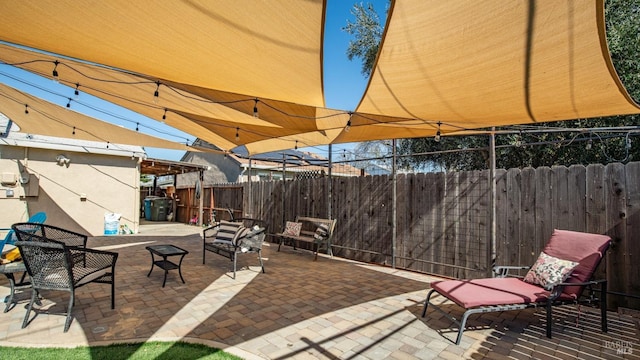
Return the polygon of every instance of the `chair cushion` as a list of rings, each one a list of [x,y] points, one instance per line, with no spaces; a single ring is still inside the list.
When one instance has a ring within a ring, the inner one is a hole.
[[[283,235],[295,236],[299,236],[301,231],[302,225],[302,223],[296,222],[287,221],[284,228]]]
[[[242,223],[238,222],[232,222],[221,220],[214,242],[215,243],[223,243],[233,245],[236,234],[241,227],[242,227]]]
[[[490,278],[470,280],[452,280],[431,282],[431,287],[440,293],[464,308],[473,308],[483,306],[518,304],[527,304],[537,302],[546,302],[550,293],[539,286],[525,282],[518,278],[506,278]],[[569,299],[563,293],[561,299]]]
[[[569,276],[578,263],[573,261],[560,259],[541,252],[537,260],[525,276],[524,281],[532,284],[536,284],[541,286],[548,290],[550,290],[556,285],[565,281]]]
[[[327,224],[321,223],[317,228],[314,234],[314,238],[319,241],[321,241],[325,240],[328,236],[329,231],[329,227]]]
[[[590,280],[595,270],[605,253],[611,240],[609,236],[603,235],[555,229],[543,252],[551,256],[562,259],[578,262],[579,263],[565,282],[585,282]],[[583,287],[565,287],[564,292],[578,296]]]

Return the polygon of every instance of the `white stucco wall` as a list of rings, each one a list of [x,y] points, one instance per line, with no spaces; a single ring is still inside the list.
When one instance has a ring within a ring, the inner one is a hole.
[[[7,227],[16,222],[25,221],[33,212],[44,211],[48,214],[47,223],[94,236],[104,235],[104,213],[118,213],[122,215],[120,223],[137,232],[139,224],[139,181],[140,175],[137,157],[118,156],[23,147],[19,146],[0,146],[0,175],[14,173],[19,178],[29,174],[30,181],[26,184],[22,184],[18,181],[15,185],[0,184],[0,227]],[[70,159],[69,164],[60,166],[56,162],[56,157],[62,153]],[[13,190],[13,196],[7,196],[7,190]]]

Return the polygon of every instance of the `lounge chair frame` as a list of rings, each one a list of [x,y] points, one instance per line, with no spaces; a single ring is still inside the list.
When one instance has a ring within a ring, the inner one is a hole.
[[[508,290],[501,289],[500,285],[508,285],[518,287],[520,283],[488,283],[494,280],[479,280],[475,284],[473,280],[454,280],[439,282],[446,286],[436,285],[427,293],[421,317],[425,317],[429,304],[456,324],[459,328],[455,344],[460,344],[467,320],[470,315],[481,313],[509,311],[541,307],[546,308],[546,334],[547,338],[552,338],[552,310],[553,306],[573,304],[599,304],[601,316],[601,327],[603,332],[607,332],[607,283],[606,279],[596,280],[590,279],[599,265],[606,260],[607,249],[611,246],[611,239],[607,236],[561,230],[555,230],[545,250],[557,252],[560,247],[568,257],[567,247],[583,244],[578,242],[572,243],[574,236],[579,236],[582,242],[587,236],[592,243],[580,250],[580,259],[571,259],[582,265],[582,260],[587,266],[581,269],[583,278],[579,277],[556,285],[548,289],[538,285],[528,284],[523,293],[519,293],[518,289]],[[513,303],[496,304],[496,298],[492,296],[491,300],[479,301],[471,292],[476,286],[489,286],[496,294],[503,292],[508,299],[510,295],[516,295],[519,299]],[[438,294],[466,309],[459,320],[455,317],[441,309],[438,305],[432,302],[431,297]],[[493,268],[494,278],[515,277],[524,282],[523,277],[508,273],[515,270],[529,270],[527,266],[498,266]],[[529,302],[529,294],[524,293],[533,289],[537,298]],[[468,281],[472,287],[465,294],[461,289]],[[444,289],[439,292],[438,287]],[[540,291],[534,289],[539,286]],[[457,295],[452,295],[455,290]]]

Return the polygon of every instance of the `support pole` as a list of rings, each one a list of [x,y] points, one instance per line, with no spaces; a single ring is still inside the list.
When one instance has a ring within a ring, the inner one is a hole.
[[[491,216],[490,222],[491,226],[490,233],[490,242],[488,252],[488,277],[494,277],[493,269],[496,264],[496,260],[497,222],[496,199],[497,195],[496,184],[496,155],[495,132],[495,127],[492,127],[489,140],[490,156],[490,170],[489,174],[490,180],[490,191],[491,195],[490,204],[491,211],[490,218]]]
[[[396,261],[397,253],[396,255],[397,241],[397,178],[396,163],[397,159],[396,146],[396,139],[393,139],[392,142],[392,182],[392,268],[396,269]]]
[[[328,144],[328,166],[327,189],[327,199],[326,197],[327,205],[327,215],[328,219],[333,219],[332,214],[332,144]]]
[[[248,202],[247,207],[250,211],[246,216],[251,218],[254,217],[254,205],[252,199],[252,159],[250,155],[249,159],[248,174],[247,173],[248,179],[248,191],[249,193],[247,199],[248,197]]]

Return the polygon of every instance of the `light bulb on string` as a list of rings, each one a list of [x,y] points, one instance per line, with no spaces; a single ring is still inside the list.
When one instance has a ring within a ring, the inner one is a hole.
[[[136,131],[139,131],[139,124],[137,121],[136,126]]]
[[[25,114],[29,114],[28,105],[29,104],[25,104],[25,112],[24,110]]]
[[[239,127],[236,128],[235,140],[238,141],[239,141],[240,137],[239,136]]]
[[[79,83],[76,83],[76,86],[74,92],[75,99],[78,99],[79,97],[79,85],[80,87]]]
[[[349,118],[344,129],[345,132],[349,132],[351,127],[351,121],[353,113],[351,112],[349,112]]]
[[[440,130],[441,122],[438,122],[438,128],[436,134],[433,141],[440,142],[441,138],[441,132]]]
[[[253,115],[255,118],[259,118],[259,114],[257,105],[258,105],[259,100],[256,98],[253,100],[255,101],[253,111]]]
[[[587,143],[585,147],[586,150],[591,150],[593,141],[592,140],[590,137],[587,141]]]
[[[52,72],[52,80],[57,83],[59,82],[59,77],[57,69],[59,62],[60,61],[56,60],[54,62],[54,68]]]
[[[76,127],[74,126],[72,131],[72,135],[75,135],[76,133]]]
[[[294,149],[297,150],[298,148],[298,142],[296,139]]]
[[[109,148],[110,142],[107,142],[106,146],[107,150]]]
[[[167,110],[165,107],[164,112],[162,118],[162,122],[164,123],[166,119]]]
[[[68,103],[67,101],[66,107],[68,110],[71,106],[71,98],[68,98]]]
[[[155,92],[154,90],[153,98],[153,102],[154,104],[158,104],[159,100],[159,87],[161,83],[158,80],[156,83],[157,86]]]

